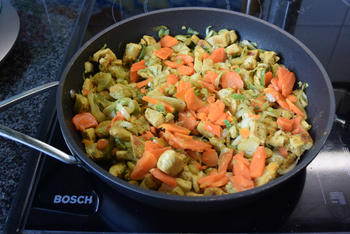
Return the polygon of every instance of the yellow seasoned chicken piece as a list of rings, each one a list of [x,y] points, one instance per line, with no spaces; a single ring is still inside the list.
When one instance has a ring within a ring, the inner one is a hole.
[[[265,168],[263,173],[264,174],[259,177],[255,179],[255,182],[256,186],[260,186],[263,185],[276,178],[277,174],[278,167],[278,163],[276,162],[270,162]]]
[[[108,70],[108,66],[112,64],[112,62],[116,61],[117,59],[116,55],[115,55],[111,49],[107,48],[106,49],[102,49],[93,54],[93,61],[97,62],[100,64],[100,68],[102,71],[106,71]]]
[[[161,155],[158,160],[157,164],[157,168],[159,169],[165,173],[171,176],[175,176],[181,172],[184,168],[184,163],[179,154],[173,150],[168,150],[161,154]]]
[[[290,148],[289,146],[290,151],[298,156],[301,156],[304,151],[310,149],[312,146],[313,145],[311,137],[304,134],[295,134],[290,137]]]

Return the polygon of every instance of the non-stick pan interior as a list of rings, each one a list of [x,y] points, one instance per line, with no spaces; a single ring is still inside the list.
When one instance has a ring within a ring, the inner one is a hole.
[[[75,55],[63,74],[57,97],[58,115],[64,137],[71,148],[87,166],[108,181],[112,186],[121,187],[125,190],[130,190],[153,196],[168,197],[176,200],[175,196],[161,195],[153,191],[146,191],[127,184],[123,181],[114,178],[90,160],[84,152],[80,134],[75,130],[71,122],[73,115],[73,103],[68,92],[72,89],[76,91],[80,91],[83,81],[82,74],[85,61],[105,44],[113,50],[120,59],[122,57],[125,44],[129,42],[138,43],[143,34],[157,36],[153,29],[155,26],[164,25],[170,28],[171,35],[184,34],[187,32],[180,27],[184,25],[200,32],[200,36],[205,36],[205,28],[212,25],[214,29],[233,29],[238,32],[240,40],[246,39],[257,43],[259,48],[274,51],[282,58],[281,62],[288,68],[295,73],[298,81],[308,82],[309,86],[306,91],[309,101],[309,105],[307,109],[309,121],[313,126],[310,132],[315,144],[313,148],[304,154],[296,169],[288,174],[262,187],[237,194],[222,196],[228,198],[241,197],[246,194],[253,194],[267,189],[281,182],[306,166],[318,153],[324,143],[332,125],[334,113],[334,96],[328,76],[320,63],[310,51],[294,37],[272,25],[252,17],[230,11],[208,8],[178,8],[174,9],[158,11],[128,19],[108,28],[87,42]],[[203,198],[179,198],[183,199],[205,199]]]

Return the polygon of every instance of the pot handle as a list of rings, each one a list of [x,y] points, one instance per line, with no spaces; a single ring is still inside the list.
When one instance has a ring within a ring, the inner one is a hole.
[[[2,101],[0,101],[0,110],[7,108],[21,101],[23,101],[35,95],[37,95],[48,90],[57,86],[58,86],[59,82],[60,81],[53,81],[29,90],[21,93],[9,98]]]
[[[69,155],[62,151],[48,144],[29,136],[9,128],[2,125],[0,125],[0,136],[20,143],[42,152],[46,154],[67,164],[79,164],[79,161],[73,156]]]

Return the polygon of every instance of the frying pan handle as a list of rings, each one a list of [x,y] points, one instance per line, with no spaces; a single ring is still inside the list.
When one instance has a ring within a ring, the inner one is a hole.
[[[28,98],[46,91],[49,89],[56,87],[59,83],[59,81],[54,81],[48,83],[29,90],[16,95],[10,98],[0,101],[0,110],[7,108],[21,101],[28,99]]]
[[[67,164],[79,164],[80,162],[73,156],[69,155],[62,151],[57,149],[50,145],[24,134],[11,129],[2,125],[0,125],[0,136],[4,137],[11,140],[18,142],[25,145],[42,152],[46,154]]]
[[[334,121],[339,124],[340,124],[340,126],[346,129],[350,129],[350,123],[345,120],[340,118],[336,116]]]

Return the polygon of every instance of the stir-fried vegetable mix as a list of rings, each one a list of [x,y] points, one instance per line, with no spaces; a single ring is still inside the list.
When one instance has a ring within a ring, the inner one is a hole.
[[[158,42],[153,36],[144,35],[139,43],[127,43],[122,59],[118,59],[114,52],[107,47],[100,49],[85,63],[84,80],[81,92],[74,95],[75,101],[74,107],[76,114],[72,120],[77,130],[81,132],[87,154],[106,168],[113,175],[145,188],[173,194],[193,196],[216,195],[239,192],[263,185],[294,168],[304,151],[312,147],[313,141],[308,132],[312,126],[306,122],[307,116],[304,108],[309,104],[304,91],[307,85],[300,82],[296,85],[295,74],[279,63],[279,58],[275,52],[259,49],[257,45],[246,40],[238,41],[236,31],[223,29],[217,32],[208,27],[206,36],[203,40],[195,30],[188,28],[187,34],[171,36],[166,26],[157,27],[159,38]],[[294,85],[299,87],[293,90]]]

